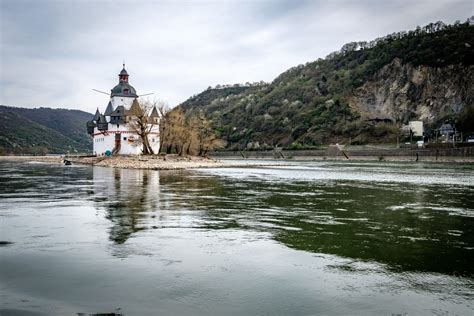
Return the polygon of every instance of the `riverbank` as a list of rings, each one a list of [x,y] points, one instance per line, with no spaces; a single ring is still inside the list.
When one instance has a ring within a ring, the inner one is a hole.
[[[165,156],[123,156],[101,157],[67,157],[66,159],[74,163],[93,165],[97,166],[121,168],[134,169],[170,170],[201,168],[208,168],[223,167],[225,163],[215,159],[191,156],[181,157],[174,155],[167,155]]]
[[[63,164],[66,160],[74,164],[80,164],[107,167],[134,169],[169,170],[176,170],[202,168],[242,167],[259,166],[268,165],[268,162],[243,161],[239,162],[235,162],[223,161],[211,158],[192,156],[181,157],[177,155],[131,156],[93,157],[95,156],[65,156],[58,155],[56,156],[0,156],[0,160],[17,161],[30,161]]]
[[[210,156],[216,159],[281,159],[304,160],[339,160],[362,161],[406,161],[439,162],[474,162],[474,146],[468,146],[466,145],[454,148],[444,146],[431,148],[418,148],[415,146],[399,148],[388,146],[341,146],[331,145],[326,148],[316,149],[294,150],[259,150],[237,151],[225,151],[211,152]]]
[[[367,161],[391,162],[448,163],[474,163],[474,157],[452,156],[430,156],[419,153],[417,158],[416,154],[408,156],[379,155],[349,156],[349,159],[342,155],[325,156],[321,155],[301,155],[278,157],[270,155],[258,155],[258,152],[250,152],[255,155],[250,155],[246,152],[246,158],[236,155],[228,155],[216,156],[209,158],[204,157],[188,156],[182,157],[175,155],[145,156],[119,156],[107,157],[63,156],[59,155],[55,156],[0,156],[0,160],[19,161],[31,161],[63,164],[65,159],[69,161],[73,164],[80,164],[107,167],[133,169],[168,170],[175,170],[205,168],[253,167],[259,167],[270,166],[274,163],[280,166],[287,161],[303,160],[310,161],[344,161],[348,162]]]
[[[248,155],[245,159],[261,161],[278,161],[282,162],[287,161],[344,161],[348,162],[369,161],[406,162],[449,163],[474,163],[474,157],[441,156],[437,158],[432,156],[424,156],[418,155],[418,161],[416,155],[412,156],[387,156],[383,155],[377,156],[353,156],[348,159],[343,156],[308,156],[304,155],[298,156],[293,156],[282,158],[265,157]],[[234,155],[236,156],[229,156],[217,157],[223,161],[232,160],[244,160],[244,158]]]

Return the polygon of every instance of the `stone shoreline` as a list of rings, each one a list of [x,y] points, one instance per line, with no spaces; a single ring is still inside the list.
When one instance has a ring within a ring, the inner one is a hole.
[[[238,163],[218,160],[211,158],[191,156],[181,157],[176,155],[156,156],[117,156],[107,157],[63,156],[59,155],[57,156],[0,156],[0,160],[17,161],[30,161],[54,163],[58,163],[63,164],[65,159],[69,161],[73,164],[81,164],[106,167],[137,169],[166,170],[180,170],[185,169],[208,168],[238,167],[265,166],[271,165],[267,162],[243,161]]]
[[[342,161],[351,162],[364,161],[409,162],[416,163],[415,157],[409,156],[362,156],[352,157],[348,160],[342,156],[332,157],[304,156],[296,157],[289,159],[278,159],[267,157],[251,157],[247,160],[240,157],[219,157],[220,159],[190,156],[180,157],[176,155],[144,156],[124,156],[102,157],[59,156],[0,156],[0,160],[19,161],[32,161],[54,163],[64,163],[64,158],[75,164],[81,164],[108,167],[135,169],[168,170],[176,170],[202,168],[255,167],[259,167],[276,165],[281,166],[286,161],[300,160],[313,161]],[[420,156],[418,162],[439,163],[474,163],[473,157],[442,156],[436,160],[435,157]]]
[[[338,161],[352,162],[365,161],[410,162],[416,162],[416,156],[384,156],[353,156],[347,159],[343,156],[294,156],[282,159],[278,158],[264,157],[254,157],[250,156],[246,158],[250,160],[267,161]],[[417,162],[421,163],[425,162],[432,163],[474,163],[474,157],[445,156],[440,156],[437,158],[434,156],[422,156],[420,155]],[[228,156],[226,157],[218,157],[219,159],[224,161],[229,160],[240,160],[245,161],[242,157],[236,156]]]
[[[226,164],[214,159],[199,157],[181,157],[174,155],[168,155],[164,156],[124,156],[102,157],[71,157],[65,158],[73,163],[85,164],[98,166],[119,168],[138,169],[167,170],[172,170],[198,168],[207,168],[222,167]]]

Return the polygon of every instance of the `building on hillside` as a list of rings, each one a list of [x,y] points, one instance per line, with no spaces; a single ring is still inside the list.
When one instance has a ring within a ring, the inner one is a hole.
[[[424,135],[424,131],[423,122],[421,121],[410,121],[409,124],[409,128],[412,133],[413,136],[422,136]]]
[[[139,107],[138,96],[134,87],[130,85],[128,80],[129,76],[123,64],[123,68],[119,74],[119,82],[115,87],[111,89],[110,99],[103,113],[97,110],[92,120],[87,122],[87,131],[92,136],[93,142],[93,153],[98,156],[109,155],[137,155],[142,153],[143,145],[140,137],[130,124],[133,119],[134,107]],[[158,153],[160,140],[159,133],[159,115],[155,106],[149,116],[149,123],[150,132],[148,136],[148,140],[153,152]]]
[[[443,123],[438,130],[439,138],[438,137],[436,138],[440,140],[443,142],[453,142],[455,139],[456,131],[453,125],[452,125],[448,123]]]

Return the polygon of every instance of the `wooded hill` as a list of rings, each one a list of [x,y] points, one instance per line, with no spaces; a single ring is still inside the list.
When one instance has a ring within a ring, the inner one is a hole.
[[[5,106],[0,106],[0,154],[54,154],[83,152],[90,152],[92,147],[92,143],[85,127],[85,123],[92,118],[93,114],[77,110],[42,108],[29,109]]]
[[[354,42],[344,45],[340,51],[331,54],[325,58],[294,67],[278,76],[273,82],[266,84],[253,84],[211,87],[201,93],[190,98],[178,107],[188,114],[202,112],[210,121],[212,126],[221,138],[227,141],[227,148],[234,149],[282,146],[289,148],[311,147],[335,142],[362,144],[370,142],[394,142],[400,132],[400,126],[411,120],[423,120],[428,133],[433,133],[441,122],[448,121],[467,132],[473,132],[474,68],[474,17],[465,22],[446,25],[440,21],[412,31],[394,33],[370,42]]]

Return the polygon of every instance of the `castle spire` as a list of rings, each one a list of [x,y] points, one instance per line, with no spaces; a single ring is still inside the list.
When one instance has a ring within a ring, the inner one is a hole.
[[[125,61],[123,61],[123,68],[119,74],[119,82],[127,82],[128,84],[128,78],[129,76],[126,70],[125,69]]]
[[[97,121],[99,119],[100,113],[98,107],[93,118],[93,121]]]

